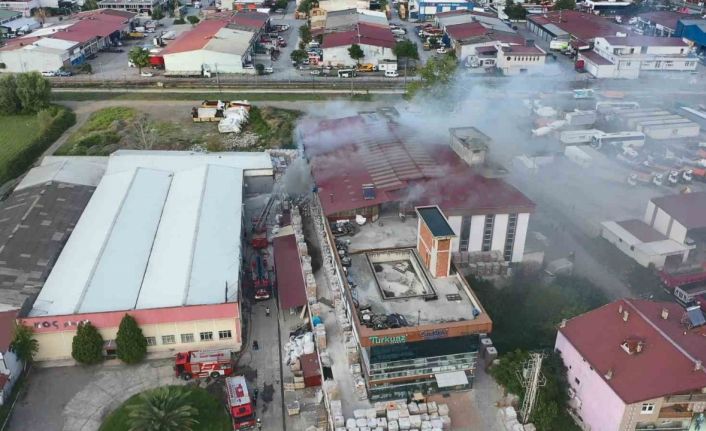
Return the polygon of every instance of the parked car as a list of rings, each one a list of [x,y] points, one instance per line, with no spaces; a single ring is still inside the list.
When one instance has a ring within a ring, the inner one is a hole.
[[[64,77],[68,77],[72,76],[72,72],[64,70],[60,70],[55,73],[55,76]]]
[[[321,69],[312,69],[310,72],[311,75],[321,75]]]
[[[145,77],[153,77],[154,75],[153,73],[145,71],[141,72],[140,76]]]
[[[441,47],[436,50],[436,52],[439,54],[443,54],[447,53],[448,49],[445,47]]]
[[[391,77],[396,78],[394,77],[399,77],[399,73],[396,71],[388,70],[386,71],[385,72],[385,77]]]
[[[43,76],[48,77],[52,77],[56,76],[56,72],[52,71],[45,71],[41,72]]]
[[[268,74],[270,74],[274,72],[274,70],[272,66],[267,66],[264,68],[264,72]]]

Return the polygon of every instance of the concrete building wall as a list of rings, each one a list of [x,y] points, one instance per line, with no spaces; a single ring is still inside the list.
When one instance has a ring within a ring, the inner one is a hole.
[[[34,71],[40,72],[49,71],[56,71],[68,64],[68,52],[64,55],[52,54],[45,52],[35,52],[31,50],[21,49],[10,51],[0,51],[0,63],[5,63],[5,68],[0,70],[0,72],[14,73],[18,73]]]
[[[240,334],[240,323],[238,318],[230,318],[226,319],[207,319],[198,321],[178,322],[147,325],[140,325],[145,337],[155,337],[157,344],[153,346],[148,346],[148,353],[175,353],[179,351],[224,348],[240,349],[242,341]],[[71,359],[71,347],[75,331],[62,331],[49,333],[36,333],[35,337],[39,343],[39,350],[35,359],[39,361],[59,361]],[[104,340],[114,340],[117,335],[118,327],[98,328]],[[200,341],[200,332],[213,332],[213,341]],[[232,338],[219,340],[219,331],[230,330]],[[193,334],[194,342],[181,342],[181,334]],[[162,336],[174,336],[175,344],[164,344]]]
[[[619,237],[619,236],[604,227],[601,230],[601,236],[615,246],[626,255],[634,260],[643,267],[649,267],[650,264],[654,264],[657,269],[663,268],[666,260],[666,256],[658,255],[648,255],[642,252],[638,249],[630,245]]]
[[[669,236],[669,233],[671,217],[664,211],[660,208],[657,208],[657,210],[653,225],[653,228],[666,236]]]
[[[644,222],[649,225],[652,226],[656,208],[653,202],[649,201],[647,205],[643,219]]]
[[[502,251],[504,249],[507,231],[507,227],[509,216],[508,214],[497,214],[495,216],[493,228],[493,233],[491,245],[491,250],[498,250]]]
[[[525,245],[530,217],[530,213],[521,213],[518,214],[514,244],[512,253],[511,262],[522,262],[523,260]]]
[[[200,74],[204,66],[209,67],[212,72],[225,73],[244,73],[243,64],[243,58],[239,55],[220,53],[204,50],[193,51],[168,54],[164,56],[165,64],[165,69],[167,73]]]
[[[390,48],[361,44],[360,46],[365,55],[360,61],[361,64],[365,64],[369,63],[376,65],[384,60],[396,60],[396,57]],[[323,49],[323,63],[327,65],[329,64],[334,65],[341,64],[347,66],[355,66],[357,62],[350,58],[348,51],[350,45],[338,47],[326,48]]]
[[[567,379],[571,387],[576,394],[574,399],[570,400],[570,405],[574,406],[586,425],[584,429],[595,431],[614,431],[623,430],[620,426],[626,409],[624,403],[605,381],[603,376],[598,374],[573,346],[562,333],[558,331],[555,347],[561,354],[564,363],[567,368]]]
[[[436,265],[434,269],[434,274],[438,277],[447,277],[450,271],[451,255],[451,239],[441,239],[436,241]]]
[[[448,218],[449,224],[456,235],[456,237],[451,240],[451,249],[453,253],[459,251],[460,245],[460,241],[462,218],[461,216],[452,216]]]
[[[500,53],[500,51],[497,56],[497,67],[502,71],[504,75],[517,75],[521,73],[529,73],[536,71],[544,66],[546,59],[546,55],[532,54],[525,55],[521,54]]]
[[[684,226],[676,220],[672,218],[672,223],[669,235],[669,238],[674,240],[684,245],[686,239],[687,231],[686,227]]]
[[[471,221],[471,225],[469,239],[469,244],[468,251],[481,251],[482,247],[483,234],[484,228],[485,219],[485,215],[473,215]]]

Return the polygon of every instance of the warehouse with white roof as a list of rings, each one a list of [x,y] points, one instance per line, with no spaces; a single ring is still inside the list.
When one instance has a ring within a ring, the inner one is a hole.
[[[149,353],[206,348],[240,348],[241,337],[239,301],[241,280],[243,199],[245,177],[273,177],[272,161],[267,153],[209,153],[142,151],[118,151],[109,157],[105,173],[56,262],[24,323],[34,327],[40,346],[37,360],[70,360],[72,339],[79,321],[89,321],[98,328],[106,341],[106,355],[113,355],[115,337],[120,320],[126,312],[135,317],[148,339]]]

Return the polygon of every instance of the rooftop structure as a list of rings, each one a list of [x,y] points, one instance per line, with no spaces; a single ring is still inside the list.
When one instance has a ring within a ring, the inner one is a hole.
[[[345,31],[341,31],[325,34],[321,45],[323,49],[347,46],[353,44],[366,45],[391,49],[395,46],[394,36],[389,28],[381,27],[365,23],[358,23],[353,29]]]
[[[229,28],[230,20],[205,20],[198,24],[190,31],[181,34],[164,49],[160,54],[165,55],[194,51],[203,50],[244,55],[250,46],[253,33],[248,31]]]
[[[431,207],[418,207],[416,210],[420,217],[424,222],[434,237],[449,237],[455,235],[443,214],[438,207],[433,206]]]
[[[706,19],[680,19],[677,25],[677,28],[675,32],[675,36],[681,37],[693,43],[697,47],[703,49],[706,45]]]
[[[359,9],[343,9],[345,10],[329,11],[326,15],[325,32],[335,32],[351,30],[355,29],[360,24],[366,24],[383,28],[388,28],[388,19],[383,12],[368,11]]]
[[[222,303],[237,300],[239,283],[243,170],[272,171],[269,156],[263,153],[233,153],[199,154],[180,152],[118,152],[110,157],[106,172],[47,280],[29,316],[56,315]]]
[[[278,281],[278,297],[281,309],[289,309],[303,306],[307,304],[307,300],[303,274],[294,231],[277,236],[273,239],[274,259],[276,272],[276,276]]]
[[[494,32],[517,33],[512,28],[496,16],[490,14],[464,9],[436,14],[435,20],[441,28],[447,31],[450,26],[465,24],[478,23],[488,30]]]
[[[596,37],[605,36],[614,36],[619,33],[627,33],[627,29],[617,24],[612,20],[591,14],[568,10],[554,11],[543,14],[530,15],[527,17],[529,29],[546,39],[556,38],[560,39],[569,37],[580,40],[589,41]]]
[[[665,36],[672,36],[676,30],[678,21],[689,17],[688,14],[672,11],[650,11],[638,15],[638,26],[647,34]]]
[[[706,192],[693,192],[695,193],[675,194],[651,199],[651,203],[660,211],[666,214],[679,223],[688,230],[693,229],[701,229],[706,228]],[[662,218],[662,214],[654,217]],[[648,213],[650,208],[648,205]]]

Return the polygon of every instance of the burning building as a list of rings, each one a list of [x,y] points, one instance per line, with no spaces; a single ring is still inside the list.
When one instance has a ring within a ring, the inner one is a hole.
[[[360,114],[339,119],[311,122],[302,128],[301,139],[306,156],[309,161],[324,214],[331,220],[353,219],[358,215],[375,222],[382,214],[415,216],[414,206],[438,205],[446,215],[455,236],[451,241],[452,252],[500,252],[506,262],[521,262],[530,214],[534,211],[535,204],[519,191],[497,176],[504,170],[495,168],[488,162],[487,152],[492,143],[491,139],[475,128],[452,128],[450,143],[429,143],[392,121],[383,120],[378,114]]]

